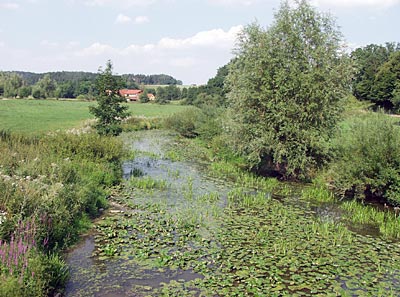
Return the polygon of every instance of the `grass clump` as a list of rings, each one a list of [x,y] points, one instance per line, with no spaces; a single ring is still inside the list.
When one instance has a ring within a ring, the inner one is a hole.
[[[274,178],[269,178],[261,177],[241,169],[235,164],[230,163],[228,162],[222,161],[220,162],[213,162],[209,167],[211,171],[212,175],[222,178],[226,178],[231,180],[241,187],[252,188],[260,190],[267,192],[271,192],[277,189],[279,185],[279,181]]]
[[[156,180],[152,178],[147,176],[145,177],[138,177],[132,176],[127,182],[127,187],[130,188],[136,188],[144,190],[152,190],[156,189],[159,190],[163,190],[167,188],[167,184],[166,181],[162,180]]]
[[[302,190],[301,195],[302,198],[308,200],[320,202],[333,202],[335,199],[334,194],[330,191],[325,183],[320,179],[314,179],[312,185],[306,187]]]
[[[99,209],[107,206],[108,188],[120,182],[121,172],[120,161],[124,154],[121,142],[116,139],[90,134],[77,135],[61,133],[35,137],[0,131],[0,212],[0,252],[17,253],[26,250],[22,256],[13,257],[14,266],[10,266],[9,260],[0,267],[0,295],[8,296],[7,293],[11,288],[21,296],[44,296],[55,294],[63,285],[67,277],[66,266],[58,255],[61,250],[75,241],[82,230],[90,224],[89,218],[98,215]],[[25,234],[31,234],[28,239]]]

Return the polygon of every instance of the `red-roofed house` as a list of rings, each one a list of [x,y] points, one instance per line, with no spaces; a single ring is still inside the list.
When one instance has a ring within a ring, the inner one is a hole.
[[[139,101],[139,97],[142,92],[143,92],[142,90],[130,89],[121,89],[120,91],[119,89],[119,94],[125,98],[128,102],[131,101]]]

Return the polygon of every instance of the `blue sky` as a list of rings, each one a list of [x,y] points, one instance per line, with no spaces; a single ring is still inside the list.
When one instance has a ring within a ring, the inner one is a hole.
[[[274,11],[279,8],[280,0],[0,0],[0,70],[20,70],[36,72],[59,71],[84,71],[97,72],[99,66],[104,66],[107,60],[111,58],[116,73],[170,74],[186,84],[202,84],[215,75],[217,69],[227,63],[231,58],[236,36],[243,26],[257,20],[264,28],[272,23]],[[353,48],[373,43],[400,42],[400,0],[311,0],[319,11],[329,12],[335,17],[347,44]]]

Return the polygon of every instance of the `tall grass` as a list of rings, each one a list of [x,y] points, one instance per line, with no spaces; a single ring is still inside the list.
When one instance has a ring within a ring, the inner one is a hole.
[[[333,202],[335,199],[334,194],[328,188],[324,181],[320,179],[314,179],[312,185],[307,186],[303,189],[302,190],[301,196],[303,199],[320,202]]]
[[[33,137],[0,131],[0,202],[0,211],[1,215],[0,230],[1,250],[13,255],[14,267],[1,265],[0,272],[0,296],[6,295],[11,286],[22,296],[46,296],[53,293],[65,280],[65,264],[58,258],[57,253],[76,240],[79,233],[89,225],[88,217],[96,216],[99,209],[106,206],[108,193],[107,188],[118,183],[121,175],[120,161],[124,154],[121,142],[117,139],[102,137],[95,134],[76,135],[61,133],[50,135]],[[33,231],[28,248],[25,232],[14,233],[28,224]],[[27,279],[25,271],[35,272],[35,276]],[[19,258],[21,249],[26,249],[23,258]]]
[[[280,184],[278,180],[274,178],[267,178],[255,175],[249,172],[243,170],[237,167],[237,165],[223,161],[218,162],[213,162],[210,166],[211,173],[215,176],[230,179],[238,185],[243,187],[252,188],[260,190],[267,192],[272,192],[277,189]]]
[[[347,218],[353,223],[368,224],[374,224],[378,225],[381,235],[386,238],[400,238],[400,220],[398,215],[388,210],[384,211],[378,209],[372,206],[368,205],[364,205],[359,202],[355,200],[347,201],[341,204],[340,207],[348,212]]]

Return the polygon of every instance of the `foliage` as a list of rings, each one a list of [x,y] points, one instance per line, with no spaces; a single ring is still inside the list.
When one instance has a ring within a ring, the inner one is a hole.
[[[181,99],[181,90],[175,85],[170,85],[166,87],[158,87],[156,92],[157,94],[156,99],[156,103],[163,104],[169,103],[170,101],[177,100]]]
[[[186,104],[190,105],[194,105],[199,107],[203,105],[209,105],[219,107],[227,107],[227,102],[226,98],[227,90],[224,83],[225,79],[228,74],[228,67],[230,63],[229,63],[218,69],[216,76],[208,80],[207,84],[203,86],[186,88],[182,89],[181,99],[184,99]]]
[[[13,72],[0,72],[0,96],[11,98],[18,96],[22,98],[27,97],[32,93],[26,94],[27,89],[25,89],[22,96],[19,94],[21,88],[26,87],[35,90],[33,98],[48,98],[54,96],[58,98],[77,98],[80,96],[86,99],[92,100],[97,95],[95,82],[98,76],[96,73],[84,72],[73,72],[63,71],[43,73],[40,74],[36,73],[19,71]],[[129,88],[138,89],[138,84],[159,85],[180,85],[183,83],[168,75],[157,75],[125,74],[121,76],[122,88]],[[50,90],[45,90],[50,86]]]
[[[199,136],[204,140],[210,141],[216,136],[222,133],[222,127],[220,115],[221,111],[215,107],[211,106],[203,106],[202,108],[192,107],[188,108],[181,112],[179,112],[164,119],[164,127],[174,130],[183,136],[189,138],[193,138]]]
[[[396,111],[400,111],[400,50],[391,55],[388,61],[380,67],[378,72],[375,77],[375,83],[374,87],[375,95],[375,101],[389,102],[393,107]]]
[[[169,75],[163,74],[154,74],[150,75],[136,74],[126,74],[121,76],[127,81],[133,81],[137,84],[152,85],[182,85],[182,81],[176,79]]]
[[[149,93],[147,89],[145,89],[144,88],[143,93],[141,93],[139,97],[140,103],[145,103],[149,102],[149,101],[148,95]]]
[[[118,78],[112,74],[112,64],[109,60],[106,65],[105,71],[99,70],[100,74],[97,80],[97,90],[99,94],[97,99],[98,105],[96,106],[90,106],[90,112],[96,117],[97,121],[95,127],[100,135],[108,135],[117,136],[122,132],[122,128],[120,126],[120,121],[129,116],[128,107],[120,104],[126,101],[122,96],[118,95],[121,88],[121,83]]]
[[[197,130],[199,126],[199,122],[201,121],[202,113],[200,109],[192,107],[168,117],[164,121],[164,127],[174,130],[180,134],[185,137],[192,138],[198,136],[198,132]]]
[[[133,116],[132,116],[123,121],[121,125],[124,132],[132,131],[145,130],[157,129],[161,128],[162,124],[162,122],[161,118],[155,117]]]
[[[21,77],[14,73],[13,73],[6,75],[4,74],[0,75],[0,86],[1,84],[0,91],[0,95],[2,95],[5,97],[9,98],[13,98],[17,97],[18,93],[18,89],[23,86],[23,82]]]
[[[338,161],[333,164],[334,183],[337,192],[341,195],[349,195],[361,199],[373,197],[381,198],[394,204],[400,204],[400,131],[398,126],[394,124],[391,118],[381,113],[373,114],[370,113],[356,119],[341,131],[340,135],[336,138],[338,153]]]
[[[88,218],[98,215],[100,208],[106,207],[107,188],[120,182],[121,170],[120,161],[124,153],[121,142],[115,138],[103,137],[96,134],[57,134],[37,137],[27,136],[1,131],[0,136],[0,212],[0,296],[47,296],[56,294],[56,290],[62,288],[68,276],[66,265],[58,254],[62,249],[75,241],[82,229],[88,226]]]
[[[331,153],[329,145],[329,139],[333,132],[340,115],[340,100],[349,89],[351,74],[351,64],[341,46],[341,36],[331,16],[319,13],[305,1],[296,1],[296,6],[292,7],[285,1],[275,16],[275,23],[265,31],[257,24],[248,25],[240,35],[238,41],[237,57],[230,67],[227,84],[230,91],[228,95],[231,106],[230,114],[233,120],[228,127],[228,133],[233,135],[237,151],[246,157],[250,166],[263,173],[276,173],[286,178],[304,178],[311,175],[315,169],[324,165],[330,159]]]
[[[358,48],[352,52],[351,56],[355,62],[356,70],[356,75],[353,84],[353,92],[355,97],[360,100],[369,100],[377,104],[385,107],[392,108],[393,104],[392,100],[393,94],[392,94],[394,85],[392,76],[393,70],[388,69],[390,64],[394,64],[396,58],[389,64],[387,64],[393,54],[400,50],[400,44],[390,43],[386,43],[386,46],[373,44],[368,45],[362,48]]]
[[[53,97],[56,89],[56,84],[54,80],[52,80],[49,74],[46,74],[38,81],[36,85],[39,90],[41,90],[42,93],[44,97],[42,98],[46,98]]]
[[[92,295],[99,291],[106,292],[110,295],[129,295],[132,291],[139,295],[162,296],[308,296],[320,295],[345,296],[351,295],[395,296],[399,289],[399,283],[393,281],[399,279],[400,246],[374,236],[365,236],[347,229],[345,225],[324,217],[318,218],[314,205],[300,200],[297,193],[276,199],[271,193],[280,183],[276,180],[241,174],[227,164],[219,164],[215,167],[222,178],[209,178],[207,170],[189,158],[191,162],[177,163],[165,159],[149,166],[140,155],[134,163],[137,169],[145,171],[146,175],[134,178],[115,199],[117,203],[123,205],[124,212],[117,211],[99,220],[96,226],[96,244],[92,261],[85,267],[79,266],[73,285],[78,289],[71,295]],[[162,138],[159,133],[151,140],[146,137],[142,143],[152,150]],[[168,186],[149,191],[158,181],[161,176]],[[184,140],[176,151],[186,150],[187,143],[198,143],[198,140]],[[100,273],[98,262],[107,267],[116,267]],[[228,174],[236,177],[233,183],[226,178]],[[123,286],[113,285],[121,282],[121,275],[125,276]],[[143,280],[152,282],[144,287]]]

